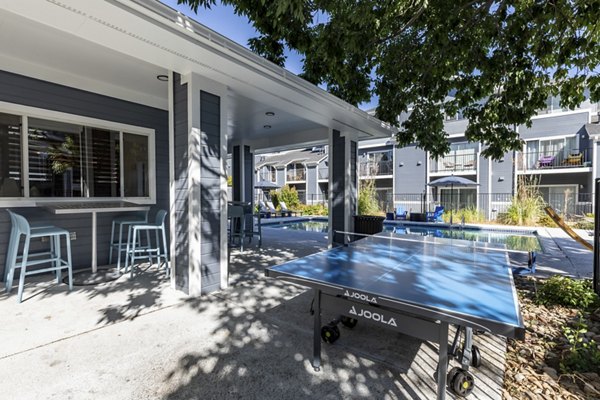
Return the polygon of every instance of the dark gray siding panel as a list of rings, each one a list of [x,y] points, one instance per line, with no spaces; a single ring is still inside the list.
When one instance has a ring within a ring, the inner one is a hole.
[[[233,169],[232,184],[233,182],[233,201],[241,201],[241,194],[242,190],[241,185],[240,164],[241,156],[241,146],[234,146],[233,149],[232,159]]]
[[[188,197],[189,193],[188,186],[188,92],[187,84],[181,85],[181,76],[174,72],[173,87],[173,94],[174,130],[175,174],[175,205],[174,209],[176,221],[175,236],[176,243],[175,248],[175,279],[176,287],[187,292],[189,285],[189,247],[188,224]]]
[[[330,161],[332,164],[332,185],[331,190],[332,194],[331,217],[332,230],[337,231],[345,231],[344,205],[345,203],[345,189],[346,184],[345,179],[345,140],[337,130],[333,130],[332,137],[332,148],[330,151]],[[338,234],[333,236],[333,243],[344,243],[343,236]]]
[[[221,158],[220,151],[221,147],[220,106],[220,97],[201,91],[200,96],[202,141],[201,166],[201,197],[200,201],[201,211],[201,241],[204,252],[201,259],[202,292],[205,293],[219,289],[220,275],[220,256],[221,204],[220,193],[221,171]],[[252,173],[252,162],[251,155],[247,155],[251,164],[247,172]]]
[[[169,210],[168,115],[166,111],[102,95],[3,71],[0,71],[0,101],[18,104],[120,123],[155,129],[156,180],[157,202],[151,211],[151,219],[158,208]],[[82,214],[62,215],[53,215],[40,208],[15,208],[14,210],[36,222],[46,222],[61,226],[76,233],[77,238],[72,244],[73,261],[75,268],[89,268],[91,260],[91,215]],[[98,264],[102,265],[108,263],[108,256],[111,222],[115,215],[100,213],[98,217]],[[7,213],[0,210],[0,276],[3,276],[8,238],[11,226]],[[33,246],[42,246],[37,241]]]
[[[529,129],[525,126],[520,126],[519,131],[521,138],[526,139],[531,138],[567,135],[574,135],[581,129],[584,124],[588,123],[588,112],[583,112],[561,116],[536,119],[532,121],[532,125]]]
[[[253,204],[253,189],[254,161],[254,157],[251,151],[249,146],[244,146],[244,161],[245,187],[243,188],[245,197],[244,201],[251,201]]]
[[[413,145],[395,149],[394,158],[394,166],[396,174],[394,193],[403,194],[410,194],[421,193],[425,190],[426,178],[426,169],[428,165],[427,154],[425,151],[418,149]],[[402,163],[402,167],[398,166]]]
[[[353,214],[357,214],[357,204],[358,200],[357,198],[358,180],[357,151],[358,143],[355,141],[350,141],[350,165],[351,169],[350,174],[350,187],[348,188],[350,192],[349,194],[350,200],[350,209]],[[350,231],[354,231],[353,220],[351,220],[351,225],[349,228]]]

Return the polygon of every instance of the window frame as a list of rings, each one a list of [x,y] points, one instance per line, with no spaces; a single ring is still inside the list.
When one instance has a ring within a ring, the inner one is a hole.
[[[0,112],[21,117],[21,161],[23,192],[23,197],[10,197],[0,198],[0,207],[32,207],[46,203],[98,202],[125,201],[141,204],[156,204],[156,161],[155,138],[156,133],[154,129],[62,112],[0,101]],[[29,182],[29,148],[28,144],[29,130],[29,118],[35,118],[78,125],[86,127],[115,131],[119,133],[119,142],[123,144],[123,134],[126,133],[144,136],[148,138],[148,171],[149,197],[124,197],[123,145],[120,146],[120,164],[119,168],[120,178],[120,190],[121,196],[115,197],[31,197]]]

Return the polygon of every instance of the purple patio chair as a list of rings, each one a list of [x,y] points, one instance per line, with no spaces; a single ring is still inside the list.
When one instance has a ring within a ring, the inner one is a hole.
[[[544,155],[546,156],[541,156],[538,160],[538,167],[541,168],[548,167],[552,167],[553,165],[555,160],[555,156],[549,155],[548,156]]]

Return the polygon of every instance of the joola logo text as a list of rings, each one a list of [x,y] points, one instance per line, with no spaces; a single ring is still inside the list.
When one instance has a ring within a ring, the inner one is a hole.
[[[355,299],[365,301],[371,303],[377,303],[377,301],[376,297],[369,297],[368,295],[357,292],[351,292],[347,290],[346,290],[344,294],[344,296]]]
[[[387,318],[382,314],[361,309],[360,308],[358,312],[353,305],[349,311],[349,314],[368,319],[385,324],[396,327],[398,327],[394,318],[385,319]]]

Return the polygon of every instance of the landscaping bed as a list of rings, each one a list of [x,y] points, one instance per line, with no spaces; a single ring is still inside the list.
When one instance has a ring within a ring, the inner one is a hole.
[[[508,340],[503,396],[504,399],[600,399],[600,350],[598,346],[600,342],[600,310],[597,296],[592,292],[590,281],[578,281],[556,277],[551,279],[549,285],[544,289],[546,282],[532,278],[517,278],[516,283],[526,330],[526,337],[524,341]]]

